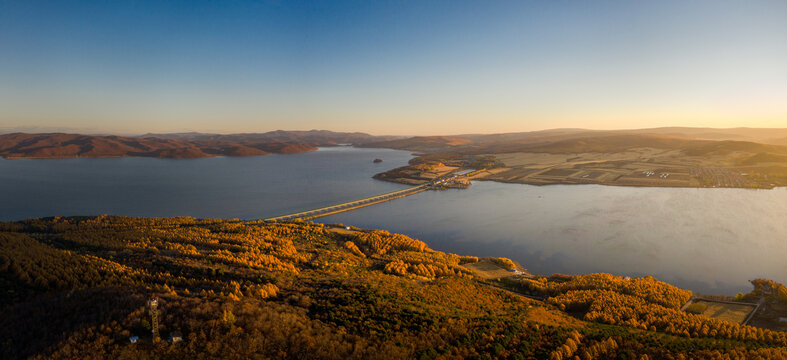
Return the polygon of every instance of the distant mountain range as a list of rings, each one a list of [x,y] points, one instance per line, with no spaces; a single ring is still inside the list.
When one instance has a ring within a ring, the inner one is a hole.
[[[313,151],[316,147],[349,144],[356,146],[401,149],[429,153],[455,152],[469,154],[515,152],[542,152],[553,153],[576,152],[616,152],[635,147],[651,147],[665,149],[680,149],[694,153],[704,152],[745,151],[753,153],[787,154],[787,129],[767,129],[745,128],[726,129],[670,127],[653,129],[623,130],[556,129],[515,133],[404,137],[390,136],[378,136],[357,132],[335,132],[323,130],[295,131],[280,130],[262,133],[216,134],[192,132],[155,134],[151,133],[139,136],[86,135],[62,133],[16,133],[0,135],[0,157],[13,158],[123,157],[128,156],[171,158],[198,158],[216,156],[255,156],[271,154],[289,154]]]
[[[173,139],[195,141],[225,141],[245,143],[261,143],[274,142],[297,143],[307,144],[313,146],[333,146],[341,144],[358,144],[396,139],[402,137],[390,136],[374,136],[369,134],[358,132],[336,132],[324,130],[292,131],[277,130],[263,133],[214,134],[200,133],[196,132],[178,133],[152,134],[146,134],[139,137],[148,138]]]
[[[363,143],[362,147],[375,147],[401,149],[431,153],[435,152],[458,151],[465,153],[493,153],[527,151],[547,152],[618,151],[632,147],[681,148],[704,145],[710,142],[726,142],[726,146],[739,146],[731,143],[745,143],[751,147],[762,148],[757,151],[783,151],[770,145],[787,145],[787,129],[774,129],[742,128],[725,129],[674,127],[662,128],[627,130],[555,129],[527,132],[491,134],[470,134],[447,136],[423,136]]]
[[[362,133],[344,133],[319,130],[303,131],[280,131],[264,133],[234,134],[228,135],[193,133],[159,134],[148,134],[136,137],[106,136],[57,133],[41,133],[37,134],[19,133],[0,135],[0,156],[12,158],[130,157],[187,158],[199,158],[217,156],[256,156],[272,154],[291,154],[313,151],[320,146],[333,146],[341,144],[359,145],[366,142],[388,141],[396,138],[387,136],[374,136]]]
[[[745,128],[731,129],[677,128],[637,129],[635,130],[605,130],[559,129],[519,133],[442,136],[424,136],[365,143],[360,146],[407,150],[417,152],[417,157],[409,161],[410,165],[375,175],[377,179],[407,184],[416,185],[432,179],[430,171],[444,166],[465,167],[484,170],[475,179],[538,185],[563,184],[594,184],[618,186],[729,187],[768,189],[787,185],[787,129],[755,129]]]

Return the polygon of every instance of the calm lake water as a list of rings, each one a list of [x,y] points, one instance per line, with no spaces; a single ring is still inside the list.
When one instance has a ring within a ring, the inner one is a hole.
[[[787,190],[696,189],[614,187],[595,185],[572,185],[536,186],[475,181],[469,190],[430,191],[354,212],[339,214],[320,219],[325,222],[340,222],[361,227],[382,228],[425,240],[433,249],[469,255],[509,257],[518,261],[532,272],[540,274],[605,272],[631,276],[653,275],[660,279],[685,288],[704,293],[733,295],[739,291],[748,292],[751,288],[747,281],[757,277],[766,277],[782,282],[787,281]]]
[[[437,250],[477,256],[504,256],[518,261],[531,271],[539,274],[604,272],[633,276],[652,274],[662,280],[703,293],[733,294],[751,289],[747,280],[760,276],[787,282],[787,189],[766,190],[645,188],[581,185],[534,186],[476,181],[470,189],[426,192],[393,201],[316,220],[324,223],[337,222],[363,227],[385,229],[419,238]],[[43,160],[0,160],[0,219],[8,220],[57,215],[82,215],[111,214],[137,216],[185,216],[256,219],[317,207],[400,189],[406,186],[371,180],[372,174],[405,164],[411,157],[408,152],[380,149],[357,149],[341,147],[294,155],[273,155],[260,157],[175,160],[140,158]],[[382,164],[372,164],[374,158],[385,159]]]
[[[383,149],[357,149],[349,147],[333,147],[302,154],[247,157],[221,157],[194,159],[119,158],[99,159],[0,159],[0,220],[18,220],[32,217],[106,214],[155,217],[188,216],[207,218],[231,218],[254,219],[270,217],[406,188],[406,185],[371,180],[374,174],[391,168],[405,165],[412,157],[409,152]],[[383,163],[373,164],[375,158],[384,159]]]

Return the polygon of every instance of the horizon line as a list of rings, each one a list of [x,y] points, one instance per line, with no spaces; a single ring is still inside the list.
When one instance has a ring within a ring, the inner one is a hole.
[[[34,130],[35,126],[29,128],[25,127],[0,128],[0,135],[21,134],[61,134],[94,136],[153,137],[164,135],[191,134],[200,135],[216,135],[225,136],[238,135],[261,134],[276,132],[301,132],[324,131],[339,133],[359,133],[374,136],[421,137],[449,137],[497,135],[532,133],[555,131],[580,131],[597,132],[610,131],[615,132],[675,129],[714,130],[787,130],[787,127],[748,127],[744,126],[734,127],[704,127],[676,126],[666,126],[642,128],[610,128],[604,129],[563,127],[532,130],[501,132],[477,133],[445,134],[427,135],[405,134],[377,134],[360,130],[350,131],[344,131],[314,128],[306,130],[300,129],[279,129],[264,131],[232,132],[219,132],[194,130],[155,132],[151,131],[141,132],[104,132],[82,131],[78,129],[59,128],[43,128],[39,131]]]

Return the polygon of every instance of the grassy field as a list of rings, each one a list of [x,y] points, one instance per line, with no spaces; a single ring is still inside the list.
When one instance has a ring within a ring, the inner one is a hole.
[[[734,131],[721,130],[725,135],[711,134],[695,129],[672,128],[635,131],[589,131],[580,129],[511,134],[471,135],[455,137],[419,137],[372,144],[376,147],[387,147],[421,152],[413,162],[440,162],[447,165],[478,169],[500,169],[474,178],[494,181],[537,185],[560,184],[596,184],[616,186],[762,188],[769,189],[778,186],[787,186],[787,145],[786,140],[758,142],[768,139],[734,135]],[[424,172],[409,173],[403,168],[378,179],[405,183],[404,179],[420,178]],[[758,134],[781,133],[787,129],[761,130]],[[455,140],[462,137],[466,142]]]
[[[514,273],[503,268],[489,259],[482,259],[476,263],[470,263],[462,265],[466,268],[472,271],[475,276],[482,279],[491,279],[511,277],[515,275]]]
[[[561,153],[557,154],[521,152],[483,155],[494,157],[501,165],[496,173],[485,175],[486,180],[542,185],[551,184],[596,184],[626,186],[697,187],[768,187],[769,185],[758,184],[748,177],[748,173],[758,173],[760,169],[738,169],[734,166],[751,154],[746,153],[730,152],[722,154],[707,154],[688,156],[680,150],[668,149],[658,149],[643,147],[617,153]]]
[[[716,319],[738,323],[742,323],[754,308],[754,305],[737,304],[721,303],[709,301],[699,300],[694,303],[701,303],[707,306],[706,310],[701,314],[704,316]]]
[[[450,172],[458,169],[458,167],[441,165],[432,169],[432,170],[425,172],[420,175],[423,178],[434,179],[439,177],[445,175]]]

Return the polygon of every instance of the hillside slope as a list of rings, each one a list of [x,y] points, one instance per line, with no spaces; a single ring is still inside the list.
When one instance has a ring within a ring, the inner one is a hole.
[[[522,133],[419,137],[373,143],[366,145],[418,151],[417,157],[410,160],[409,165],[375,175],[376,179],[414,185],[422,184],[436,179],[440,176],[450,176],[449,171],[480,170],[472,179],[536,185],[567,184],[596,184],[614,186],[695,187],[724,187],[770,189],[787,184],[787,146],[743,140],[782,133],[779,129],[728,129],[660,128],[636,130],[605,130],[559,129]],[[446,168],[451,169],[439,174],[421,169],[430,168]]]
[[[787,357],[787,335],[678,312],[677,308],[691,293],[647,277],[631,281],[606,274],[525,279],[506,290],[476,279],[465,265],[479,260],[430,250],[424,242],[383,231],[348,229],[308,223],[271,224],[185,218],[150,219],[101,216],[92,218],[53,218],[0,224],[0,359],[143,358],[238,359],[258,358],[335,359],[453,359],[465,358],[502,359],[721,359],[774,359]],[[153,342],[150,310],[145,301],[157,297],[161,336],[166,339],[170,333],[182,333],[182,343]],[[549,298],[544,302],[528,299],[516,292],[528,292]],[[512,266],[509,260],[497,259],[502,266]],[[136,345],[128,341],[130,336],[140,336]]]
[[[376,136],[359,132],[336,132],[323,130],[293,131],[278,130],[262,133],[215,134],[193,133],[151,134],[144,135],[141,137],[152,137],[166,139],[193,140],[225,141],[245,143],[249,142],[260,143],[280,142],[283,143],[300,143],[315,146],[331,146],[341,144],[353,144],[357,145],[366,143],[393,140],[399,138],[394,136]]]
[[[83,157],[95,158],[104,157],[123,157],[198,158],[217,156],[256,156],[274,153],[292,154],[317,150],[309,144],[277,141],[264,141],[191,140],[148,137],[97,136],[89,135],[55,133],[47,134],[33,134],[16,133],[0,135],[0,156],[8,158],[60,158]]]

